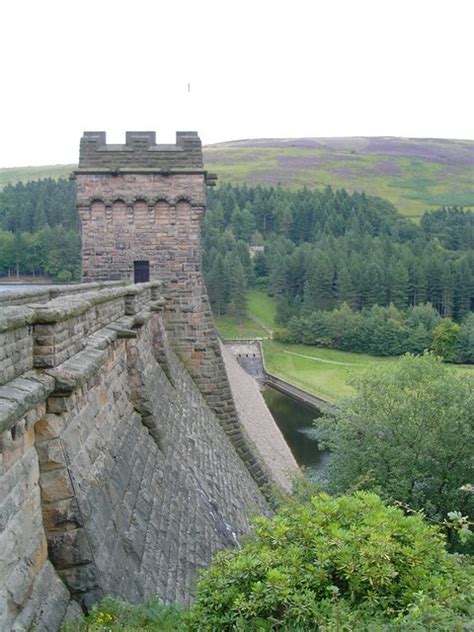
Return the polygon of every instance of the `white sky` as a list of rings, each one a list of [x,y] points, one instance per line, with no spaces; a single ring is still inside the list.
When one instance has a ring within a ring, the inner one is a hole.
[[[106,130],[108,142],[124,142],[125,130],[157,130],[157,142],[172,142],[177,129],[196,129],[205,144],[233,139],[272,137],[382,135],[427,137],[474,138],[473,59],[473,0],[10,0],[2,0],[0,7],[1,30],[0,167],[77,162],[79,138],[84,130]]]

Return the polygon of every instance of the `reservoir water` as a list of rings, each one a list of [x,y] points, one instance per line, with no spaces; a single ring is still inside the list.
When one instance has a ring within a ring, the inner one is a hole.
[[[324,477],[325,470],[329,457],[328,452],[319,449],[317,438],[317,432],[313,424],[315,417],[321,416],[319,412],[302,404],[272,388],[266,387],[262,393],[267,405],[290,448],[298,464],[309,478],[316,480]]]
[[[0,283],[0,292],[9,292],[16,291],[20,292],[25,290],[36,289],[44,289],[55,286],[52,284],[38,284],[4,283]]]

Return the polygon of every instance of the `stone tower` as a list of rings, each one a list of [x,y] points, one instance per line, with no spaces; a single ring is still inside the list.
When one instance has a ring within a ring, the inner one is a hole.
[[[206,205],[206,186],[215,184],[216,177],[204,170],[201,142],[196,132],[177,132],[175,145],[156,145],[154,132],[126,132],[126,144],[106,144],[106,132],[85,132],[81,141],[79,167],[74,173],[77,184],[77,204],[82,226],[82,251],[83,281],[126,280],[141,282],[155,279],[164,281],[163,294],[166,300],[165,316],[166,328],[174,348],[183,361],[256,481],[260,484],[269,482],[267,473],[243,434],[231,393],[202,275],[200,228]]]
[[[106,134],[102,132],[85,132],[81,142],[79,168],[75,173],[77,182],[77,202],[82,224],[82,247],[83,281],[126,279],[140,281],[169,278],[180,287],[188,284],[196,289],[196,275],[200,278],[200,264],[199,227],[205,208],[205,186],[216,181],[203,168],[201,141],[196,132],[177,132],[175,145],[156,145],[154,132],[127,132],[125,145],[106,144]]]

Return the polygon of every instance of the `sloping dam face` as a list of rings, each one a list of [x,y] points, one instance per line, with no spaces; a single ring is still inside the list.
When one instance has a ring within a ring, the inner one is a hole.
[[[255,466],[271,482],[277,464],[266,463],[252,439],[252,426],[227,428],[202,394],[190,372],[168,342],[164,302],[160,297],[160,283],[135,284],[87,284],[56,294],[49,292],[17,298],[17,305],[2,306],[0,314],[1,371],[0,404],[0,629],[57,630],[64,618],[80,608],[86,608],[106,593],[137,603],[152,593],[168,601],[189,601],[198,569],[208,564],[215,550],[234,545],[248,529],[250,514],[271,512],[258,483]],[[295,472],[296,466],[279,433],[274,439],[289,460],[284,467]],[[269,415],[262,422],[259,434],[276,430]],[[259,404],[256,399],[251,415],[259,418]],[[280,484],[287,485],[289,480],[279,473]]]

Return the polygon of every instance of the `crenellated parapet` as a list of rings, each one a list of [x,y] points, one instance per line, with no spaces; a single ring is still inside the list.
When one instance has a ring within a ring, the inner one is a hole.
[[[106,139],[106,133],[102,131],[98,132],[88,131],[82,137],[80,147],[79,169],[74,173],[105,173],[110,172],[115,174],[124,173],[145,174],[150,173],[168,176],[179,173],[194,174],[200,174],[205,177],[207,185],[212,186],[215,182],[216,176],[204,170],[201,140],[196,131],[177,131],[175,144],[157,144],[155,131],[126,132],[125,144],[107,144]]]
[[[135,172],[143,169],[156,171],[183,170],[203,170],[202,147],[200,138],[196,132],[176,132],[176,144],[157,144],[155,132],[143,131],[141,132],[126,132],[126,144],[106,144],[106,132],[85,132],[81,140],[79,164],[79,170],[86,169],[131,170]]]

